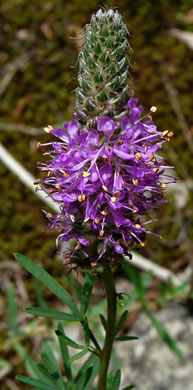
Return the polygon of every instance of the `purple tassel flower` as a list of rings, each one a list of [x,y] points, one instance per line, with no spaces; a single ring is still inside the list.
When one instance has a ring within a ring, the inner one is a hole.
[[[76,257],[88,260],[89,264],[94,265],[106,252],[110,253],[110,258],[114,259],[119,256],[126,253],[136,244],[144,246],[146,235],[150,231],[146,229],[147,219],[143,223],[142,216],[148,216],[151,209],[157,208],[163,200],[163,195],[167,184],[176,180],[165,174],[166,163],[157,153],[164,143],[173,133],[167,130],[163,132],[158,131],[151,117],[151,113],[155,111],[156,107],[151,108],[150,113],[142,117],[143,106],[137,106],[138,99],[131,98],[128,102],[128,108],[115,119],[108,116],[96,117],[92,125],[92,131],[73,118],[69,123],[64,125],[64,129],[54,129],[49,125],[44,131],[51,132],[59,140],[44,145],[50,145],[50,151],[45,153],[51,157],[45,164],[41,164],[42,171],[47,171],[47,177],[41,181],[43,190],[56,202],[60,205],[61,213],[53,216],[46,212],[51,228],[60,232],[58,239],[64,242],[74,238],[74,246],[65,255],[65,263],[69,262]]]

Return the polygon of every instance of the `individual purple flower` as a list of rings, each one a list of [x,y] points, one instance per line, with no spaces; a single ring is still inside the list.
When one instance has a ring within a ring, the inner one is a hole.
[[[55,135],[60,141],[40,145],[50,147],[49,155],[50,159],[40,167],[43,171],[47,171],[47,177],[41,181],[43,190],[56,202],[60,204],[61,213],[52,217],[48,212],[51,229],[55,229],[60,232],[59,238],[63,243],[73,238],[75,242],[74,247],[94,265],[105,253],[110,251],[112,259],[128,252],[134,244],[139,244],[143,247],[146,235],[150,231],[146,229],[147,221],[143,222],[142,217],[147,216],[150,210],[158,207],[163,200],[163,195],[167,184],[176,180],[172,177],[164,174],[166,163],[157,153],[164,143],[173,133],[167,130],[163,132],[158,131],[150,115],[156,108],[152,107],[149,113],[141,118],[143,107],[137,105],[138,99],[131,98],[128,102],[128,109],[117,119],[104,116],[95,120],[96,125],[94,129],[90,130],[82,125],[75,119],[64,125],[64,129],[54,129],[49,125],[45,130]],[[71,251],[74,257],[76,251]],[[69,254],[65,257],[69,259]]]

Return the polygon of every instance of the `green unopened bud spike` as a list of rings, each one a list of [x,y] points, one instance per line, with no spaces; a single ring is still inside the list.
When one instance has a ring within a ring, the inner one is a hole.
[[[77,112],[85,112],[81,119],[84,124],[91,118],[104,116],[108,111],[112,117],[119,115],[122,110],[126,107],[128,99],[133,95],[133,84],[129,73],[130,67],[130,57],[131,49],[128,40],[129,36],[126,25],[124,24],[121,16],[118,12],[111,9],[107,10],[100,9],[96,14],[92,16],[90,24],[85,27],[85,38],[78,61],[79,66],[77,95],[76,108]]]

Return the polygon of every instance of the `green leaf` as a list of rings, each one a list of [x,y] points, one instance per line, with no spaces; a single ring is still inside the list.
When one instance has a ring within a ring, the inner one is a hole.
[[[105,317],[101,314],[99,316],[104,329],[105,330],[106,330],[107,322]]]
[[[119,336],[121,337],[117,337],[113,340],[118,341],[125,341],[138,340],[139,338],[135,336]]]
[[[63,390],[65,387],[63,379],[59,366],[54,353],[53,354],[53,350],[49,344],[47,340],[43,341],[43,351],[41,354],[41,356],[46,368],[50,374],[53,379],[57,382],[57,388],[61,390]]]
[[[84,390],[90,390],[91,386],[93,383],[94,379],[98,373],[100,365],[99,363],[99,359],[97,359],[95,363],[96,364],[93,364],[91,373],[88,379],[88,376],[85,383],[85,385]]]
[[[83,325],[84,332],[85,342],[87,347],[89,346],[90,340],[90,331],[88,323],[88,320],[86,316],[82,322],[81,320],[82,327]]]
[[[41,390],[55,390],[57,389],[53,386],[51,386],[41,381],[26,377],[21,375],[17,375],[16,378],[17,379],[26,384],[32,386]]]
[[[123,264],[123,268],[126,273],[131,281],[135,287],[138,294],[138,298],[142,300],[143,301],[146,294],[146,291],[143,285],[142,280],[139,274],[133,265],[130,264],[125,261]]]
[[[96,356],[93,354],[92,353],[80,369],[76,377],[74,382],[76,383],[81,375],[82,375],[82,373],[86,372],[88,368],[92,365],[93,366],[95,366],[96,362]]]
[[[119,390],[121,379],[121,371],[119,370],[118,369],[115,375],[112,383],[111,390]]]
[[[8,288],[7,297],[8,304],[9,320],[9,325],[8,325],[13,331],[17,332],[18,328],[17,321],[17,310],[15,296],[15,290],[13,286],[11,286]]]
[[[40,307],[28,307],[24,309],[24,311],[31,314],[38,315],[44,317],[52,318],[60,320],[71,321],[79,321],[79,319],[75,316],[68,313],[63,312],[51,309],[44,308]]]
[[[76,360],[82,357],[88,353],[88,349],[84,347],[84,350],[83,350],[72,357],[68,360],[69,365],[70,364]]]
[[[121,390],[131,390],[135,388],[135,385],[132,384],[128,386]]]
[[[55,331],[57,332],[55,332],[59,338],[60,335],[61,339],[63,339],[66,343],[66,344],[72,347],[72,348],[79,349],[85,349],[85,346],[75,343],[75,342],[63,334],[58,330]]]
[[[45,299],[44,299],[41,286],[37,279],[33,279],[32,282],[35,292],[37,301],[40,306],[45,308],[49,308],[49,306]]]
[[[116,336],[120,330],[121,330],[126,319],[127,318],[128,310],[127,310],[123,312],[117,325],[116,324],[115,333],[114,335]]]
[[[85,278],[84,288],[83,289],[80,302],[80,312],[82,317],[84,317],[87,311],[90,298],[94,282],[94,279],[92,275],[88,272],[87,271]]]
[[[69,381],[67,382],[72,381],[72,373],[70,365],[66,362],[69,360],[69,356],[68,347],[67,347],[65,339],[61,336],[64,336],[64,332],[63,327],[61,323],[59,323],[58,326],[58,334],[57,334],[59,341],[62,358],[64,366],[65,373],[68,380]]]
[[[153,315],[153,313],[148,311],[147,314],[151,321],[153,325],[157,331],[160,337],[169,347],[176,355],[179,359],[184,359],[184,357],[183,353],[179,347],[178,346],[175,340],[172,338],[164,327],[162,323]]]
[[[79,317],[80,315],[79,311],[74,300],[72,298],[70,294],[49,274],[40,266],[36,263],[35,263],[25,256],[21,254],[17,253],[14,254],[14,255],[17,261],[29,272],[41,282],[57,296],[63,302],[70,308],[75,316]]]

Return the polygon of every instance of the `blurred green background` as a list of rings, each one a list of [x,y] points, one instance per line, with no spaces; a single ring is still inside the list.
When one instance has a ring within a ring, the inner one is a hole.
[[[117,7],[122,15],[130,33],[130,43],[133,49],[132,73],[135,84],[135,95],[145,107],[146,113],[153,104],[159,108],[153,117],[160,130],[171,129],[175,134],[163,152],[170,164],[175,166],[175,173],[180,180],[175,191],[168,194],[171,202],[163,206],[159,213],[157,222],[152,225],[152,229],[163,237],[162,241],[149,237],[145,248],[140,250],[146,257],[176,272],[182,272],[191,266],[193,245],[193,186],[192,182],[193,160],[193,39],[188,41],[188,32],[193,34],[193,7],[192,0],[159,0],[155,1],[129,0],[119,0],[103,3]],[[30,2],[26,0],[1,0],[0,8],[0,143],[30,172],[37,178],[36,162],[41,160],[40,152],[35,149],[37,141],[48,142],[49,136],[41,129],[48,124],[58,124],[71,119],[74,106],[77,68],[76,62],[82,39],[85,25],[101,5],[100,1],[85,2],[78,0],[67,1],[61,0],[34,0]],[[63,279],[63,264],[58,260],[55,245],[56,234],[48,231],[47,222],[41,210],[49,208],[29,189],[22,184],[18,177],[11,173],[5,165],[1,163],[0,168],[1,191],[0,214],[0,269],[1,273],[0,292],[0,313],[2,320],[0,341],[2,345],[7,333],[5,325],[8,317],[5,295],[7,288],[13,282],[18,289],[17,298],[20,311],[29,297],[33,300],[33,287],[27,274],[16,266],[12,253],[20,252],[39,262],[56,277]],[[14,370],[21,366],[21,361],[13,352],[12,347],[2,347],[2,357],[11,360],[14,367],[10,374],[10,381],[14,379]],[[11,387],[9,380],[3,385],[3,389],[20,389]],[[25,285],[20,281],[24,277],[26,281]]]

